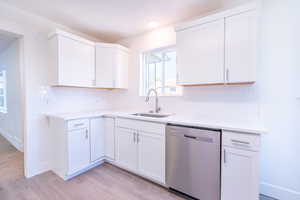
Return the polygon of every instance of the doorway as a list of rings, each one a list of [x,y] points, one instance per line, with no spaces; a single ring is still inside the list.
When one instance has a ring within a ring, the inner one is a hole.
[[[0,164],[1,166],[0,171],[1,181],[13,181],[18,178],[24,177],[24,123],[23,100],[22,76],[21,63],[22,65],[21,36],[12,33],[0,30]]]

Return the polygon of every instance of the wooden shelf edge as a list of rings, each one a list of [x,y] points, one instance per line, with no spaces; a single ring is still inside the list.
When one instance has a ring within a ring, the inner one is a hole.
[[[103,88],[99,87],[87,86],[74,86],[58,85],[51,85],[51,87],[62,88],[80,88],[93,89],[108,90],[127,90],[127,88]]]
[[[217,83],[201,84],[193,84],[189,85],[183,84],[180,85],[179,83],[179,86],[186,87],[194,87],[201,86],[199,87],[204,86],[219,86],[224,85],[222,86],[231,85],[250,85],[256,83],[254,82],[239,82],[237,83]]]

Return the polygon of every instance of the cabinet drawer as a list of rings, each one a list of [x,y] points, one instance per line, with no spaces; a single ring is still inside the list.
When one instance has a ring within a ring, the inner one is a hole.
[[[222,140],[223,145],[226,146],[237,148],[246,149],[246,150],[259,151],[260,149],[260,136],[234,132],[227,131],[223,131]]]
[[[143,121],[137,120],[127,119],[121,118],[117,118],[116,121],[116,126],[118,127],[130,129],[138,130],[140,131],[152,133],[160,135],[164,135],[165,131],[165,124],[156,123]]]
[[[68,130],[75,130],[79,129],[88,128],[89,126],[89,120],[87,119],[81,119],[77,120],[74,120],[68,121]]]

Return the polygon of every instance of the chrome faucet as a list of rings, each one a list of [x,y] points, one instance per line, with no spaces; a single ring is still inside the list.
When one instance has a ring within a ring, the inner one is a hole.
[[[155,113],[159,113],[161,109],[158,105],[158,94],[156,90],[154,89],[149,89],[147,96],[145,101],[148,102],[150,98],[150,95],[152,91],[155,93]]]

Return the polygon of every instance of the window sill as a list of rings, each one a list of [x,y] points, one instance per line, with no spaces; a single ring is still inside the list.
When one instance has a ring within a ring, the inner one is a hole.
[[[0,113],[3,114],[7,114],[7,110],[4,109],[0,109]]]
[[[176,94],[172,95],[158,95],[158,97],[181,97],[184,95],[180,94]],[[141,97],[147,97],[147,95],[138,95]],[[150,97],[155,97],[155,95],[150,95]]]

